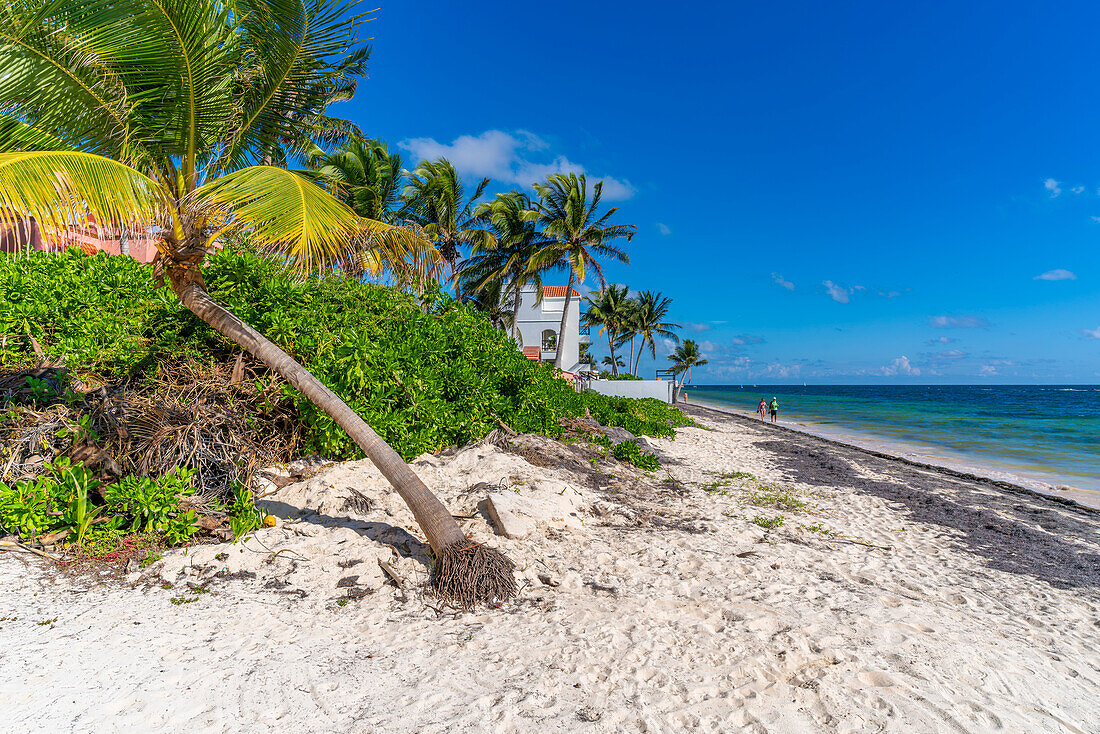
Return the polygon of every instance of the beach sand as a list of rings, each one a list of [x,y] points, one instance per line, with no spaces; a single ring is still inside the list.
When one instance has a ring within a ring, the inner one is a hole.
[[[477,541],[491,541],[517,562],[521,594],[501,608],[453,614],[424,593],[428,556],[408,512],[366,461],[334,465],[269,497],[271,510],[286,519],[242,542],[180,550],[119,582],[61,574],[35,558],[0,553],[0,715],[10,731],[449,731],[746,731],[761,732],[970,731],[1087,732],[1100,731],[1100,514],[1020,490],[918,466],[696,407],[688,409],[705,427],[681,429],[677,440],[649,440],[664,464],[651,478],[614,462],[590,462],[593,450],[531,437],[419,459],[414,466]],[[561,509],[525,539],[495,535],[482,502],[490,490],[515,493]],[[775,490],[760,485],[779,485],[808,506],[784,511],[752,504],[752,498]],[[781,515],[784,524],[768,529],[755,524]],[[379,561],[403,581],[396,587]]]

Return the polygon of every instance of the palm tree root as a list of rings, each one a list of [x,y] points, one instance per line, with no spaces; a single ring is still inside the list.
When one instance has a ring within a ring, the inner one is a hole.
[[[436,555],[431,582],[434,594],[445,602],[464,611],[470,611],[480,604],[496,605],[514,597],[518,591],[514,576],[515,564],[497,549],[480,544],[460,546],[450,546]]]

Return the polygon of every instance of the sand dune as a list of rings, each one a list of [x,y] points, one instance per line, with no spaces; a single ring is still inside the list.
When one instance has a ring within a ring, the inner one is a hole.
[[[676,441],[654,440],[666,467],[649,478],[613,462],[590,463],[591,450],[527,436],[515,446],[482,446],[418,461],[416,468],[476,538],[499,545],[518,563],[522,594],[499,610],[452,614],[423,592],[428,556],[407,510],[365,461],[333,466],[268,498],[283,522],[243,542],[178,551],[122,583],[63,577],[32,561],[0,555],[0,617],[0,667],[0,711],[10,730],[247,732],[289,727],[294,731],[822,731],[1096,731],[1100,716],[1100,515],[1040,497],[913,466],[719,414],[696,411],[705,428],[683,429]],[[535,497],[567,497],[577,516],[542,524],[526,539],[496,536],[480,502],[494,489]],[[783,510],[752,503],[779,490],[806,507]],[[403,581],[398,589],[380,562]]]

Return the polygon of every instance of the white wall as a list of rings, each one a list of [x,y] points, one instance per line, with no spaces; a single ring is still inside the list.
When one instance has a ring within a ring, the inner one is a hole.
[[[670,381],[660,380],[595,380],[588,383],[588,387],[598,393],[611,396],[634,398],[655,398],[667,402],[671,402],[674,383]]]
[[[536,294],[533,287],[524,287],[522,291],[518,319],[519,334],[516,339],[521,341],[521,347],[537,346],[541,348],[543,331],[552,331],[556,336],[560,327],[564,298],[544,298],[540,304],[536,304]],[[579,352],[580,296],[575,295],[570,299],[569,312],[563,342],[563,369],[573,372],[580,370],[578,360]],[[544,360],[553,360],[556,354],[555,350],[543,350],[542,355]]]

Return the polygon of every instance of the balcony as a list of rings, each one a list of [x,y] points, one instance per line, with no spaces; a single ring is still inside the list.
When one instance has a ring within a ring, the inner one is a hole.
[[[592,339],[590,335],[590,326],[584,326],[579,329],[579,344],[584,345],[592,343]]]

